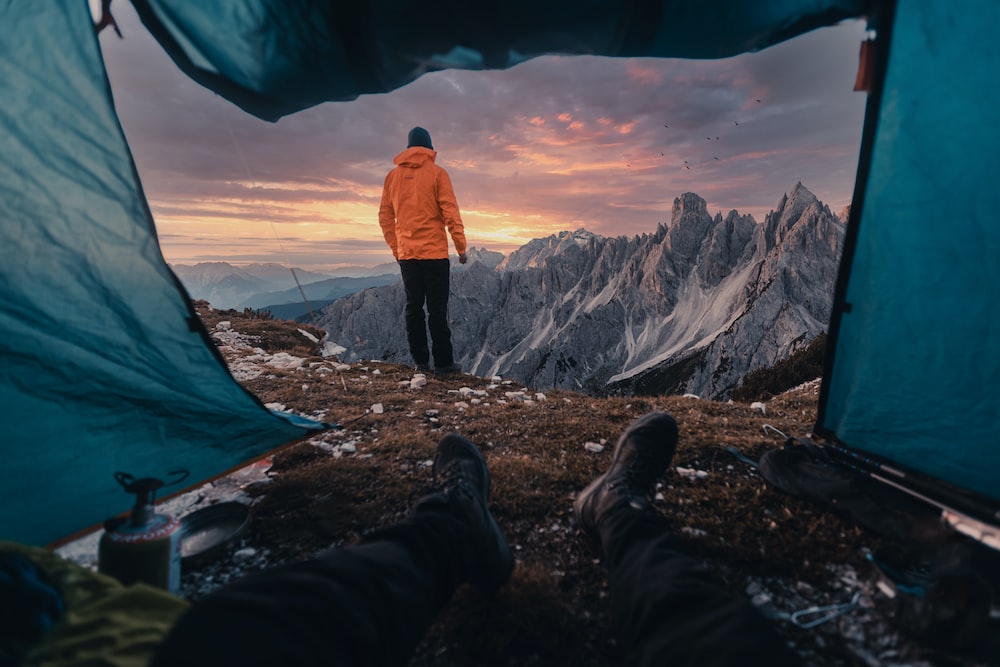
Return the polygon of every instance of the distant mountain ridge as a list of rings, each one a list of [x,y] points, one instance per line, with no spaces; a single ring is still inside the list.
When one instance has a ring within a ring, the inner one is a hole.
[[[206,262],[193,265],[176,264],[170,266],[192,298],[204,300],[217,309],[242,309],[269,310],[277,317],[284,319],[296,319],[308,313],[309,308],[303,302],[302,291],[313,309],[317,310],[337,299],[370,287],[390,284],[399,280],[399,265],[395,262],[383,263],[372,267],[354,266],[343,267],[320,273],[297,268],[292,269],[278,263],[255,263],[236,267],[226,262]],[[477,260],[491,267],[497,266],[505,257],[500,253],[470,246],[467,253],[472,261]],[[457,257],[452,257],[453,266],[461,270]]]
[[[193,265],[174,264],[170,267],[185,287],[192,298],[206,300],[217,309],[244,308],[246,300],[257,294],[288,289],[296,286],[295,275],[301,285],[327,279],[332,276],[296,268],[294,277],[291,269],[276,263],[256,263],[238,267],[226,262],[207,262]]]
[[[775,364],[826,330],[844,235],[844,223],[799,182],[761,224],[735,210],[710,216],[704,199],[690,192],[675,199],[670,222],[642,236],[605,238],[582,229],[532,241],[510,255],[494,269],[477,262],[453,276],[450,316],[457,359],[464,369],[481,376],[499,374],[538,389],[562,387],[595,393],[690,393],[722,399],[748,371]],[[330,339],[347,348],[345,360],[379,359],[409,363],[400,284],[366,290],[339,300],[324,310],[319,322],[330,334]]]

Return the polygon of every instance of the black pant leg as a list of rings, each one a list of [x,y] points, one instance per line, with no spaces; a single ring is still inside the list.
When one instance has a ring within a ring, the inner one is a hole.
[[[341,548],[313,560],[264,571],[239,580],[195,603],[179,620],[155,655],[151,666],[250,667],[254,666],[405,665],[433,620],[462,580],[467,558],[467,526],[443,502],[417,512],[398,525],[376,534],[360,545]]]
[[[658,666],[664,665],[701,667],[762,665],[779,666],[800,664],[798,657],[790,650],[771,624],[745,599],[726,590],[702,562],[673,549],[667,520],[651,511],[635,509],[625,504],[602,519],[599,529],[609,575],[613,626],[627,665]]]
[[[432,340],[432,349],[435,367],[440,368],[451,365],[454,361],[450,330],[448,320],[448,304],[450,288],[450,262],[447,258],[439,260],[423,260],[425,267],[425,280],[428,316],[428,323]]]
[[[430,356],[427,337],[427,330],[424,312],[424,304],[428,297],[428,288],[423,264],[424,260],[401,260],[399,264],[406,298],[405,319],[408,342],[412,359],[417,364],[428,364]]]

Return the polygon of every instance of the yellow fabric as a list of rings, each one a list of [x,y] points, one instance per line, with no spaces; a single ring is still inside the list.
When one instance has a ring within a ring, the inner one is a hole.
[[[43,549],[7,542],[0,542],[0,551],[15,552],[31,560],[43,573],[45,578],[62,593],[66,608],[65,616],[29,652],[19,667],[80,667],[84,666],[141,667],[147,665],[154,650],[177,619],[189,607],[187,602],[160,589],[141,584],[125,587],[115,579],[89,570]]]
[[[450,234],[457,253],[461,255],[467,251],[464,227],[450,178],[443,168],[435,164],[436,151],[422,147],[411,147],[396,156],[394,162],[397,166],[386,175],[379,211],[379,222],[385,239],[397,260],[420,259],[447,259],[449,255],[447,230]]]

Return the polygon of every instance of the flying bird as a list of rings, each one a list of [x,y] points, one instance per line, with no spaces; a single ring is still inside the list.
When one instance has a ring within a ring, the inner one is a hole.
[[[761,103],[761,100],[760,99],[756,99],[757,104],[758,103]]]
[[[717,157],[712,158],[715,160],[719,160],[719,158]]]

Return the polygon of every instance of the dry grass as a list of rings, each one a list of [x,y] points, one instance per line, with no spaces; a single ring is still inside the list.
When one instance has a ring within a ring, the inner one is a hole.
[[[400,385],[413,375],[408,367],[372,362],[333,372],[277,371],[244,384],[265,402],[278,402],[304,415],[321,414],[344,427],[275,455],[272,482],[255,490],[250,543],[266,546],[278,561],[302,559],[329,547],[357,542],[369,532],[400,520],[414,501],[433,489],[429,466],[440,437],[456,431],[480,445],[490,467],[493,483],[491,506],[519,560],[514,574],[497,599],[487,603],[472,589],[461,589],[420,648],[412,665],[618,665],[608,617],[607,582],[600,562],[571,520],[572,497],[607,467],[615,439],[632,420],[654,409],[673,413],[681,427],[681,441],[672,466],[663,479],[655,506],[671,520],[681,548],[714,563],[724,584],[741,593],[754,581],[803,592],[817,605],[850,597],[837,573],[846,568],[868,577],[865,549],[877,547],[880,539],[824,510],[771,488],[749,467],[726,451],[731,446],[753,458],[782,442],[761,430],[766,423],[790,435],[808,434],[815,422],[818,388],[814,383],[769,400],[766,417],[743,403],[726,404],[680,397],[595,398],[563,391],[546,392],[544,402],[500,401],[506,392],[525,389],[513,384],[490,389],[490,380],[464,375],[442,378],[429,376],[427,385],[415,391]],[[246,319],[233,312],[220,313],[201,307],[210,330],[220,319],[232,320],[234,329],[257,336],[260,348],[308,356],[314,353],[296,331],[302,325]],[[785,623],[779,629],[816,665],[863,664],[855,652],[846,649],[836,623],[805,632]],[[889,643],[897,658],[923,659],[920,648],[900,636]],[[478,406],[457,393],[462,386],[489,393]],[[708,472],[704,479],[690,480],[676,473],[674,465]],[[358,451],[335,458],[330,452],[348,441]],[[582,446],[587,441],[606,443],[603,453],[592,453]],[[381,415],[369,409],[378,402],[385,407]]]

